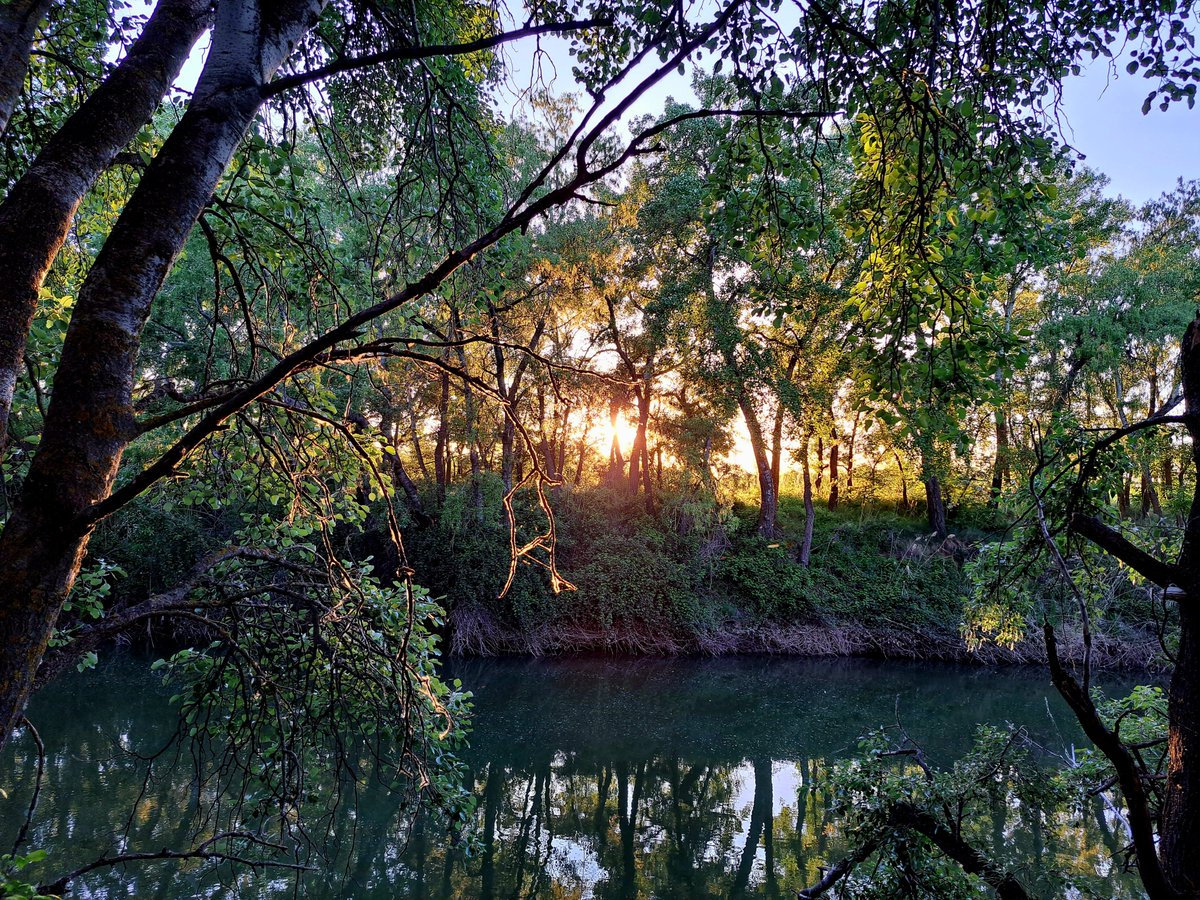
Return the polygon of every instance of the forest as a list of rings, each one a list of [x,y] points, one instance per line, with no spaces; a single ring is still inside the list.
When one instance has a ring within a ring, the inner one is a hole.
[[[1063,110],[1063,82],[1096,63],[1144,84],[1143,116],[1190,115],[1200,78],[1193,3],[1170,0],[526,0],[0,0],[0,852],[0,897],[642,897],[1200,897],[1200,459],[1200,170],[1148,202],[1129,202],[1074,148]]]

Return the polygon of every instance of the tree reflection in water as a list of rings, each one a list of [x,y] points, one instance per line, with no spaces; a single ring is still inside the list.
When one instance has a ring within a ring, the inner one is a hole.
[[[654,661],[578,659],[551,661],[475,661],[457,664],[455,674],[477,694],[473,746],[464,753],[478,797],[473,830],[461,841],[430,820],[411,821],[395,800],[375,789],[349,792],[315,840],[330,852],[323,871],[300,880],[282,874],[163,863],[98,874],[77,885],[79,897],[180,897],[206,894],[259,898],[293,896],[320,898],[679,898],[788,897],[819,878],[819,867],[837,860],[847,847],[830,815],[829,765],[853,753],[858,734],[893,720],[898,703],[910,733],[924,741],[934,763],[947,763],[966,749],[976,721],[1021,723],[1049,747],[1080,741],[1041,672],[843,661],[759,659]],[[164,744],[174,725],[163,696],[140,664],[117,660],[104,672],[69,678],[43,692],[30,712],[47,743],[47,781],[30,845],[50,851],[55,872],[119,847],[140,848],[186,843],[205,828],[186,764],[172,766],[174,753],[150,765],[125,751],[146,754]],[[1105,897],[1139,897],[1132,881],[1118,875],[1122,825],[1099,804],[1086,810],[1029,810],[997,790],[974,838],[1050,897],[1066,890],[1045,876],[1065,867],[1079,887]],[[3,837],[8,841],[19,824],[35,762],[25,741],[11,744],[0,772],[11,798],[2,804]]]

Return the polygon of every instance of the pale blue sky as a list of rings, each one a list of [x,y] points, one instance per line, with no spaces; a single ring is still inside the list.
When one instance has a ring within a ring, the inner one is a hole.
[[[1108,192],[1140,204],[1174,188],[1178,179],[1200,179],[1200,109],[1188,109],[1186,103],[1173,104],[1165,113],[1155,104],[1145,117],[1141,112],[1142,103],[1154,84],[1138,76],[1129,76],[1120,65],[1118,74],[1110,73],[1103,57],[1065,84],[1061,109],[1062,137],[1085,157],[1084,164],[1110,177]],[[637,108],[637,114],[657,113],[668,96],[695,103],[688,75],[672,74],[643,97]],[[554,66],[545,65],[547,78],[554,67],[557,71],[556,92],[575,89],[564,41],[552,37],[541,42]],[[527,84],[532,45],[509,48],[509,61],[514,71],[514,81]]]
[[[1086,155],[1085,165],[1110,176],[1109,193],[1118,193],[1136,203],[1141,203],[1173,188],[1178,178],[1200,179],[1200,109],[1188,109],[1186,103],[1175,104],[1166,112],[1160,111],[1156,103],[1145,117],[1141,113],[1141,105],[1154,85],[1140,77],[1126,75],[1122,69],[1119,75],[1108,79],[1104,60],[1100,60],[1080,77],[1071,79],[1063,87],[1064,135],[1071,145]]]

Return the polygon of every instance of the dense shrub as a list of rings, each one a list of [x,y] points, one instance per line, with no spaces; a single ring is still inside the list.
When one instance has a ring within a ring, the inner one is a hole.
[[[742,539],[722,558],[718,572],[730,591],[733,600],[743,609],[758,618],[775,620],[805,618],[811,614],[812,606],[809,596],[809,574],[790,557],[783,544],[756,537]]]

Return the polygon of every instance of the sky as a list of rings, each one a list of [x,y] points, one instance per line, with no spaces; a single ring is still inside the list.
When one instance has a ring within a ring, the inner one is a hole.
[[[1063,131],[1067,142],[1086,156],[1085,165],[1110,176],[1109,191],[1139,204],[1172,189],[1180,177],[1187,180],[1200,178],[1200,109],[1188,109],[1185,103],[1174,104],[1165,113],[1155,104],[1147,115],[1141,115],[1141,105],[1153,85],[1141,77],[1126,75],[1123,70],[1110,77],[1104,60],[1099,60],[1081,75],[1064,84],[1063,109],[1065,114]]]
[[[1139,75],[1127,75],[1119,58],[1117,65],[1102,57],[1064,83],[1060,119],[1062,139],[1084,156],[1083,164],[1110,177],[1109,193],[1140,204],[1174,188],[1178,180],[1200,179],[1200,109],[1189,109],[1185,103],[1175,103],[1164,113],[1155,103],[1147,115],[1141,113],[1142,102],[1155,85]],[[673,74],[650,90],[636,108],[635,115],[660,112],[667,97],[694,102],[689,75]],[[547,78],[557,69],[556,91],[575,90],[564,40],[546,37],[540,44],[547,51],[543,71]],[[514,83],[527,84],[531,67],[532,45],[528,42],[507,52]]]

